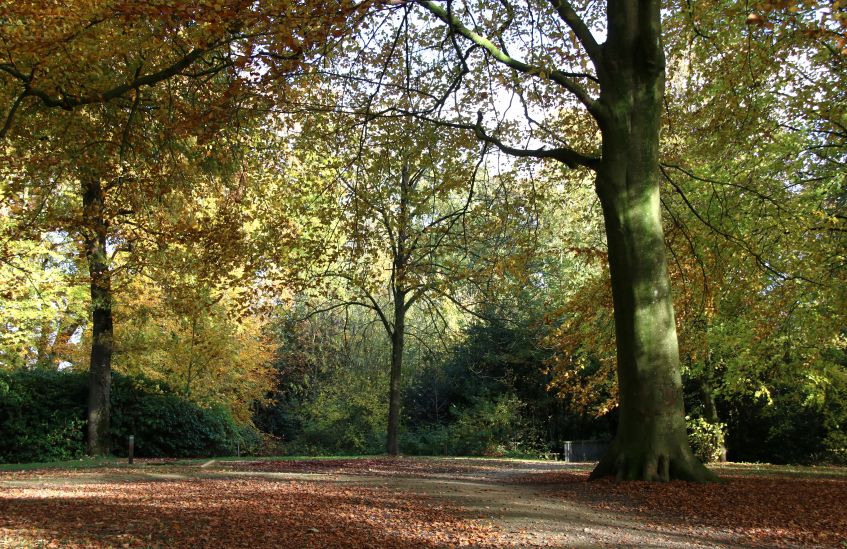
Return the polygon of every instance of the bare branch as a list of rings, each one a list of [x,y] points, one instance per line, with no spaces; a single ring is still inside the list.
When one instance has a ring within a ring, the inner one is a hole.
[[[16,98],[6,118],[6,120],[2,129],[0,129],[0,139],[4,139],[6,136],[12,125],[15,114],[20,105],[22,101],[26,96],[26,89]]]
[[[532,65],[508,55],[488,39],[468,28],[455,16],[432,0],[418,0],[419,4],[444,23],[454,32],[463,36],[486,51],[492,57],[502,64],[526,75],[545,80],[549,79],[563,87],[577,98],[598,121],[603,117],[602,110],[597,100],[592,97],[584,87],[573,79],[574,74],[538,66]]]

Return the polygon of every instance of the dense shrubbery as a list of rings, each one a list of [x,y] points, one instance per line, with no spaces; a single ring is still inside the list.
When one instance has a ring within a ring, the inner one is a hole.
[[[256,429],[237,425],[228,411],[220,406],[204,408],[177,395],[166,386],[138,377],[128,377],[114,374],[112,390],[112,448],[120,455],[125,453],[127,435],[135,434],[136,455],[151,457],[179,457],[235,454],[237,443],[246,451],[259,446],[260,440]]]
[[[587,438],[608,432],[609,422],[570,415],[562,402],[545,391],[549,378],[542,364],[543,355],[534,343],[535,334],[531,330],[495,323],[477,323],[468,328],[466,340],[443,357],[417,363],[412,360],[404,373],[403,418],[400,449],[402,453],[420,455],[534,455],[559,450],[559,441],[569,438]],[[384,355],[373,353],[373,342],[367,360],[350,359],[349,352],[331,348],[327,337],[303,337],[302,327],[291,325],[283,327],[284,350],[277,364],[281,381],[274,405],[261,408],[255,420],[260,428],[282,438],[279,450],[292,454],[384,453],[387,409],[387,368],[373,359],[388,356],[387,349],[379,349]],[[316,349],[309,345],[316,340],[323,347]],[[318,330],[313,324],[305,329]]]
[[[479,322],[467,327],[464,340],[442,355],[416,361],[412,347],[405,372],[400,452],[419,455],[533,455],[560,450],[562,440],[608,439],[614,431],[615,411],[601,418],[572,413],[566,400],[551,395],[546,389],[551,377],[544,368],[545,352],[538,347],[538,335],[529,321],[518,324]],[[384,453],[387,385],[387,351],[382,334],[377,333],[359,350],[342,348],[333,331],[341,327],[326,324],[309,326],[312,333],[293,323],[281,331],[285,351],[278,362],[280,389],[274,397],[276,404],[261,409],[256,419],[258,426],[281,439],[275,452],[317,454]],[[687,379],[686,407],[694,418],[689,421],[689,438],[696,455],[706,462],[722,458],[724,442],[731,460],[782,463],[843,462],[847,455],[843,425],[847,424],[844,388],[832,382],[815,402],[799,386],[772,387],[769,399],[719,393],[715,419],[708,420],[699,379]]]
[[[440,455],[523,456],[536,456],[546,451],[541,434],[528,422],[524,413],[526,405],[513,394],[503,394],[491,398],[475,397],[472,404],[461,408],[453,405],[444,424],[432,423],[407,429],[402,438],[402,448],[405,453],[415,455]]]
[[[299,408],[299,419],[300,431],[293,436],[293,443],[287,450],[292,453],[371,454],[384,452],[387,410],[386,391],[387,381],[376,372],[360,372],[339,369],[331,377],[331,383],[321,387],[314,398],[303,403]]]
[[[277,371],[277,386],[270,403],[257,407],[253,419],[256,426],[278,444],[265,450],[277,454],[377,454],[385,451],[385,418],[387,414],[387,373],[375,359],[386,349],[371,346],[366,350],[345,343],[343,324],[336,323],[332,317],[318,315],[305,322],[298,321],[296,314],[280,320],[277,326],[278,355],[274,365]],[[385,343],[377,332],[374,345]]]
[[[403,452],[424,454],[519,455],[534,455],[561,450],[560,444],[562,440],[608,436],[610,425],[607,418],[591,418],[568,412],[566,403],[547,392],[550,375],[543,364],[547,354],[537,346],[538,333],[530,328],[534,323],[527,321],[521,325],[496,322],[478,322],[469,327],[464,341],[453,350],[443,366],[434,365],[418,372],[407,385],[404,402],[407,430]]]
[[[786,345],[782,342],[774,349],[767,347],[754,354],[737,356],[738,350],[722,348],[719,341],[712,345],[710,368],[697,371],[699,375],[686,377],[686,408],[691,416],[703,418],[710,423],[723,422],[728,460],[738,462],[764,462],[778,464],[847,464],[847,348],[837,342],[824,350],[807,355],[775,352]],[[690,438],[699,432],[689,424]],[[707,435],[700,429],[699,437]]]
[[[113,373],[111,442],[116,454],[125,453],[127,436],[134,433],[136,453],[139,457],[179,457],[233,454],[237,443],[247,450],[260,444],[259,436],[255,429],[237,425],[227,410],[219,407],[203,408],[182,398],[167,387],[139,377],[128,377]],[[84,454],[84,433],[87,392],[86,375],[81,373],[34,370],[23,370],[10,373],[0,373],[0,461],[26,462],[63,460],[78,458]]]
[[[0,372],[0,462],[14,461],[21,462],[65,460],[82,456],[84,449],[84,430],[87,389],[85,376],[51,371],[34,370],[9,373]]]
[[[774,391],[775,398],[769,401],[763,398],[738,398],[722,403],[728,426],[727,443],[730,461],[810,464],[815,463],[847,463],[847,437],[842,426],[847,424],[847,416],[842,409],[832,409],[827,406],[812,406],[802,401],[797,391],[786,390],[783,395]]]

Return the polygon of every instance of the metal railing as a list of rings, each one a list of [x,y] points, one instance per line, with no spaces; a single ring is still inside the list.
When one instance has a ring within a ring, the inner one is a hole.
[[[608,441],[588,440],[576,440],[574,441],[564,441],[563,445],[562,460],[566,462],[591,462],[598,461],[606,451],[610,443]]]

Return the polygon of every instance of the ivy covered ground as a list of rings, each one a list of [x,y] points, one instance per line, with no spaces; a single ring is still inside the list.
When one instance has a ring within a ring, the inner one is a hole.
[[[665,547],[842,547],[847,541],[847,470],[840,468],[800,468],[730,465],[717,467],[726,482],[704,486],[674,481],[666,484],[587,482],[588,466],[552,462],[430,458],[360,458],[356,459],[159,461],[144,461],[133,466],[112,462],[84,468],[50,467],[0,471],[0,547],[454,547],[658,546]]]

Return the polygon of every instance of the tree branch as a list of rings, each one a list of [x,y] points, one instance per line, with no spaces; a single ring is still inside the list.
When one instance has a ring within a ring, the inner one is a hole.
[[[585,155],[568,147],[527,149],[518,148],[506,144],[497,138],[486,133],[482,123],[482,111],[477,113],[476,124],[431,120],[429,121],[448,127],[473,131],[477,138],[496,147],[504,153],[518,157],[550,158],[558,160],[573,169],[580,165],[596,171],[599,166],[600,159],[596,157]]]
[[[601,64],[601,48],[594,38],[592,33],[585,23],[574,10],[572,4],[567,0],[549,0],[550,4],[554,7],[562,20],[570,27],[577,39],[585,50],[595,67],[595,70],[599,68]]]
[[[20,105],[22,101],[26,96],[26,88],[18,97],[17,97],[12,106],[6,118],[6,120],[3,126],[0,130],[0,139],[4,139],[6,136],[12,125],[15,114]]]
[[[43,90],[30,87],[32,77],[22,73],[9,64],[0,64],[0,70],[21,81],[26,86],[23,95],[37,97],[46,107],[59,107],[66,110],[71,110],[80,106],[97,103],[104,103],[120,97],[130,91],[145,86],[150,86],[179,74],[184,69],[188,67],[211,50],[198,48],[192,51],[173,64],[158,71],[142,76],[138,76],[129,82],[114,87],[103,92],[80,96],[62,95],[58,97],[51,95]]]
[[[546,80],[550,79],[564,88],[578,99],[598,121],[603,117],[602,110],[597,102],[582,85],[572,79],[573,74],[554,69],[548,69],[539,66],[531,65],[508,55],[487,38],[468,28],[456,17],[440,6],[433,0],[418,0],[418,4],[447,25],[454,32],[458,33],[479,46],[500,63],[526,75]]]

